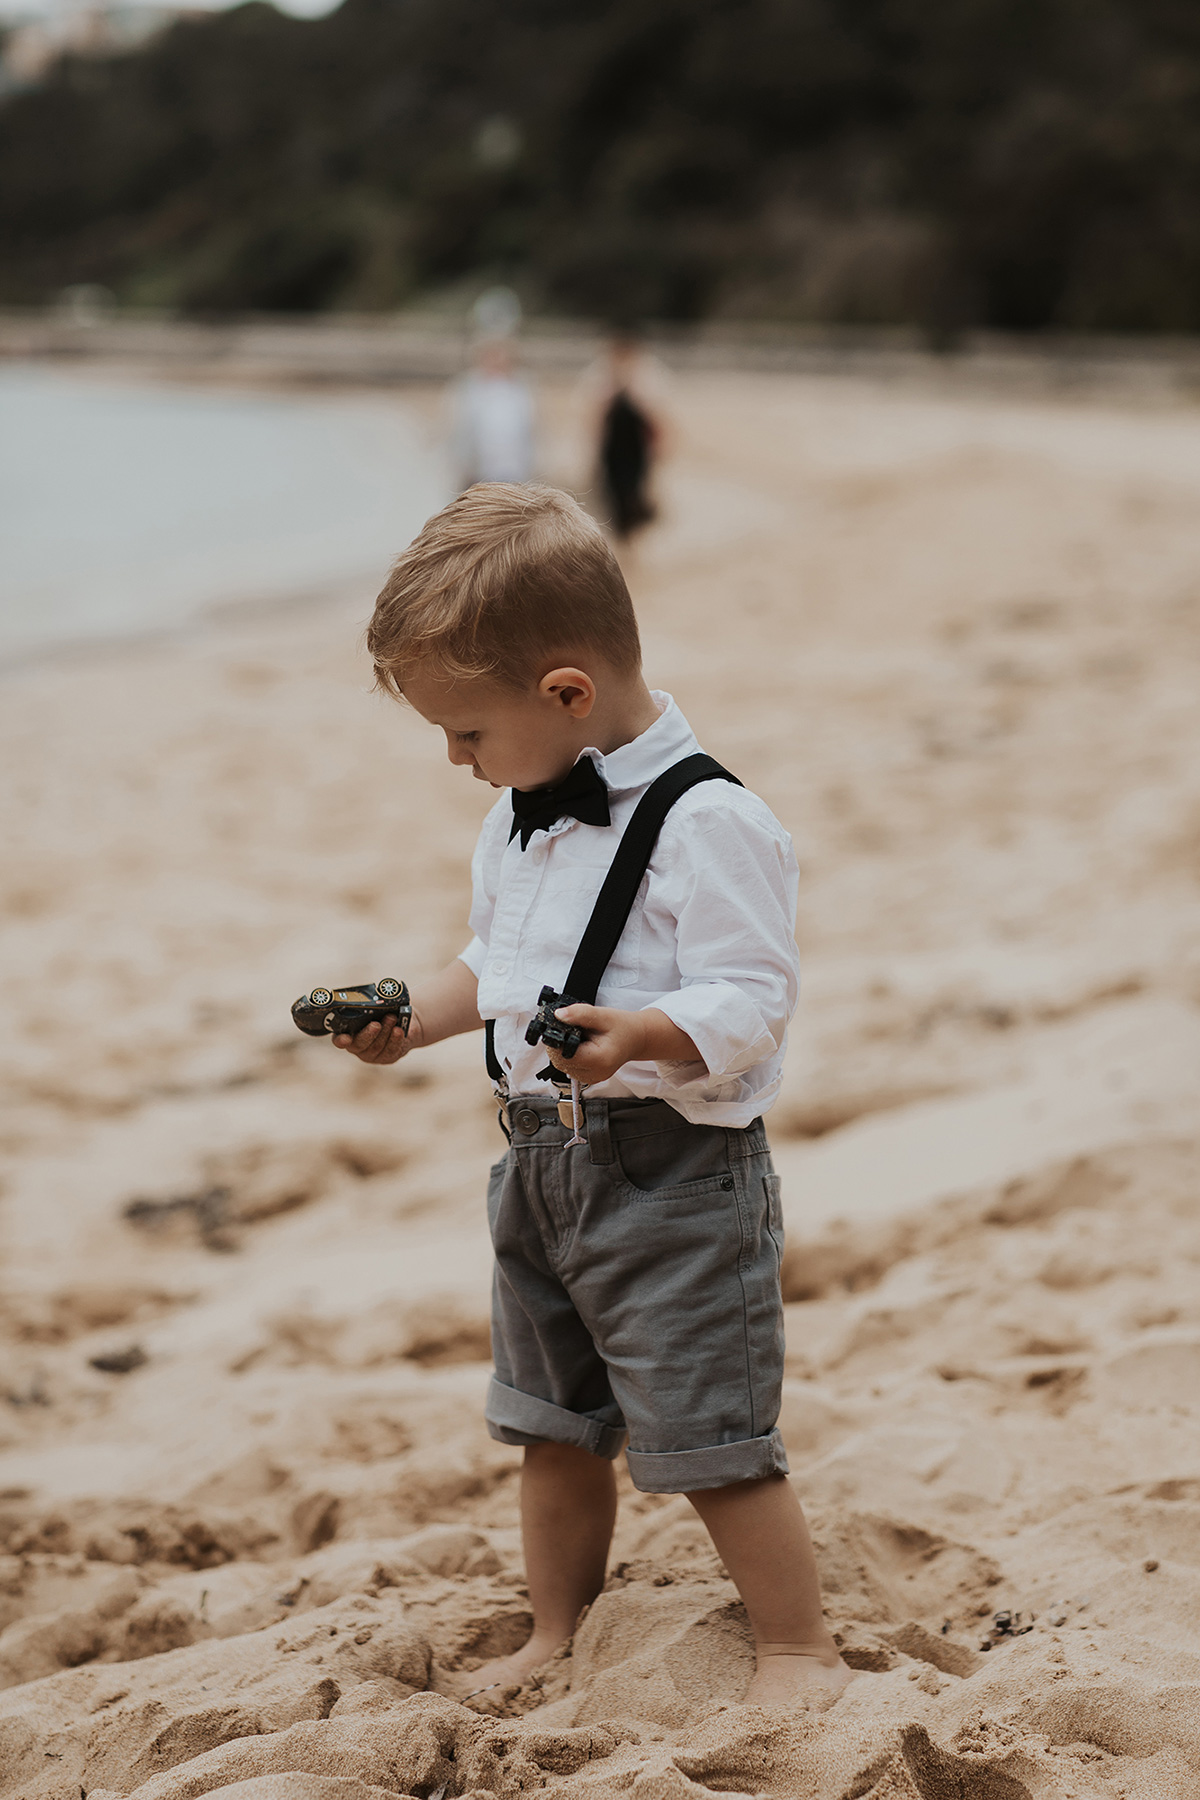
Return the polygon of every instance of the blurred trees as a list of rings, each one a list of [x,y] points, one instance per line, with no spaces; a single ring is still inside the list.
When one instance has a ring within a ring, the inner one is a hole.
[[[915,323],[942,334],[971,322],[1015,329],[1200,330],[1200,10],[1186,0],[349,0],[325,20],[298,21],[254,0],[226,14],[184,19],[140,51],[100,60],[66,58],[41,85],[0,102],[0,300],[39,301],[71,282],[102,281],[126,300],[202,312],[391,307],[470,275],[516,282],[536,307],[681,319],[711,315]]]

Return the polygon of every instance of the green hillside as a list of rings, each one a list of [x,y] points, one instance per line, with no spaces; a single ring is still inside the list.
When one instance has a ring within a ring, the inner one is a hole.
[[[136,53],[61,62],[43,83],[0,102],[0,302],[37,303],[70,282],[101,281],[126,301],[198,312],[391,308],[470,275],[515,282],[534,308],[681,319],[722,316],[916,323],[941,334],[963,325],[1176,332],[1200,329],[1200,7],[1177,0],[350,0],[325,20],[298,21],[256,1],[228,13],[181,22]]]

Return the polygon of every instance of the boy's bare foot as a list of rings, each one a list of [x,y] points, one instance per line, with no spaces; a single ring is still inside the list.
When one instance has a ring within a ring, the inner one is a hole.
[[[514,1653],[491,1661],[474,1670],[449,1672],[444,1678],[455,1699],[479,1709],[490,1709],[496,1703],[502,1701],[506,1690],[520,1689],[554,1655],[557,1645],[547,1645],[532,1638],[529,1643]]]
[[[839,1658],[832,1662],[816,1653],[768,1653],[759,1655],[756,1672],[741,1704],[776,1707],[800,1704],[812,1710],[824,1710],[833,1705],[847,1685],[856,1678],[856,1673]]]

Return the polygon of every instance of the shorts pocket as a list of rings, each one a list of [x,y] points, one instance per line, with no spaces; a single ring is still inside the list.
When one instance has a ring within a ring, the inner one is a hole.
[[[503,1189],[508,1167],[508,1153],[506,1152],[489,1170],[486,1194],[486,1211],[490,1230],[494,1233]]]
[[[762,1175],[766,1201],[766,1235],[774,1245],[778,1268],[781,1272],[785,1246],[785,1235],[782,1204],[782,1185],[780,1177],[772,1170]]]
[[[643,1134],[613,1135],[614,1167],[625,1187],[637,1197],[651,1201],[671,1195],[731,1192],[735,1186],[729,1160],[727,1135],[723,1128],[695,1125],[681,1119],[678,1124]]]

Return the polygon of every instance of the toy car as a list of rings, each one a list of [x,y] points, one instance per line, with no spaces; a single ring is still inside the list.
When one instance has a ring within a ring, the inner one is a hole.
[[[411,1022],[411,1006],[409,993],[404,982],[388,977],[376,983],[353,984],[339,989],[317,987],[298,999],[291,1008],[292,1018],[300,1031],[310,1036],[356,1034],[370,1023],[393,1017],[406,1036]]]
[[[526,1042],[532,1046],[541,1041],[548,1046],[559,1050],[565,1059],[572,1058],[587,1034],[583,1028],[565,1023],[555,1017],[556,1010],[581,1003],[568,995],[558,993],[547,984],[539,994],[539,1010],[526,1029]]]

